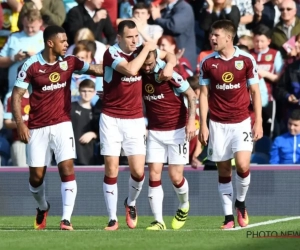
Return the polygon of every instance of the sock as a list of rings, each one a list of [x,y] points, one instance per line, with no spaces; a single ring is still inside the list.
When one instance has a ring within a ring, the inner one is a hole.
[[[231,180],[231,177],[220,177],[219,175],[219,181],[218,188],[219,194],[221,201],[223,209],[225,216],[229,215],[233,215],[232,203],[233,197],[233,188]]]
[[[73,175],[62,177],[61,178],[62,183],[61,184],[61,190],[63,206],[63,211],[62,220],[67,220],[70,222],[74,207],[77,193],[77,183],[75,179],[75,175],[73,173]]]
[[[237,172],[236,177],[236,189],[237,195],[236,199],[241,202],[244,202],[246,197],[247,192],[250,184],[250,172],[249,170],[244,173],[241,173]]]
[[[153,181],[149,180],[148,197],[148,198],[152,212],[156,221],[163,223],[163,215],[162,217],[163,209],[163,203],[164,193],[161,185],[161,181]]]
[[[189,207],[189,189],[188,182],[184,177],[181,182],[177,185],[172,184],[175,191],[179,201],[179,209],[184,209]]]
[[[105,201],[109,217],[109,222],[110,220],[114,220],[118,221],[117,216],[117,208],[118,194],[117,177],[114,177],[112,178],[105,175],[103,183],[103,189]]]
[[[45,195],[45,182],[44,182],[38,187],[32,187],[30,183],[29,184],[29,189],[32,194],[34,198],[37,202],[38,203],[38,207],[40,210],[44,210],[44,211],[48,209],[48,206]]]
[[[145,177],[143,173],[143,176],[139,178],[137,178],[132,175],[130,175],[129,182],[129,193],[127,201],[127,205],[130,206],[135,206],[136,204],[136,200],[141,192]]]

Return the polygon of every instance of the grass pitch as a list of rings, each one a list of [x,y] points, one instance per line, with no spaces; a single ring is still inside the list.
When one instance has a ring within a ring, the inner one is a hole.
[[[21,217],[0,217],[0,250],[23,250],[27,249],[31,250],[35,249],[48,250],[62,250],[66,249],[73,250],[91,249],[120,250],[194,250],[198,249],[221,250],[225,249],[232,250],[270,250],[293,250],[300,249],[300,220],[283,221],[274,223],[273,220],[285,218],[281,217],[250,216],[250,224],[254,227],[231,231],[223,231],[219,229],[223,221],[223,217],[204,216],[200,217],[190,216],[182,229],[177,231],[171,230],[171,223],[172,217],[165,217],[165,222],[168,230],[164,231],[148,231],[144,229],[153,221],[153,217],[140,216],[137,229],[132,230],[127,228],[124,217],[118,217],[120,228],[118,231],[108,232],[103,230],[107,223],[107,217],[83,216],[73,216],[72,221],[75,231],[60,231],[59,228],[60,217],[49,216],[47,222],[47,229],[42,231],[33,231],[33,224],[34,216],[31,217],[23,216]],[[258,238],[255,236],[271,236],[269,232],[273,232],[272,236],[290,235],[284,238]],[[253,225],[260,222],[271,221],[272,224],[264,225]]]

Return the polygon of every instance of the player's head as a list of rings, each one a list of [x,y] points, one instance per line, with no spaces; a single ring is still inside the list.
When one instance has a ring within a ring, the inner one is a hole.
[[[300,109],[296,109],[292,111],[289,117],[288,124],[288,129],[291,135],[296,135],[300,134]]]
[[[79,87],[79,91],[81,98],[83,102],[90,102],[95,95],[96,91],[95,90],[95,83],[90,79],[86,79],[81,82],[80,81]]]
[[[144,73],[149,74],[153,73],[156,66],[157,52],[157,50],[154,50],[149,52],[145,61],[141,69]]]
[[[216,51],[221,51],[225,49],[229,46],[233,46],[233,42],[237,32],[237,29],[232,21],[228,20],[220,20],[213,23],[211,29],[210,40],[211,38],[211,44],[213,45],[212,49]]]
[[[26,11],[23,16],[22,19],[22,23],[24,32],[29,36],[33,36],[38,33],[41,29],[43,22],[41,14],[39,10],[35,9],[31,9],[27,11]]]
[[[133,21],[129,20],[123,20],[125,21],[121,21],[118,26],[118,34],[117,36],[119,43],[120,48],[126,53],[130,53],[136,50],[136,48],[139,42],[139,35],[136,25]]]
[[[58,55],[56,56],[61,56],[63,57],[66,53],[68,47],[67,38],[65,31],[62,27],[55,25],[49,25],[44,31],[43,35],[45,46],[45,48],[47,48],[51,50],[53,54]]]
[[[266,26],[262,24],[261,24],[254,28],[253,31],[253,38],[254,48],[256,52],[262,52],[266,50],[269,46],[271,42],[271,35],[272,33],[270,29]]]

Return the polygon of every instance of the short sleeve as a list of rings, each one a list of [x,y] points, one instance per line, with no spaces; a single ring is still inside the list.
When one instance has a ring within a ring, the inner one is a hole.
[[[247,61],[248,63],[246,65],[246,80],[248,85],[257,84],[259,83],[259,79],[257,69],[257,65],[255,59],[250,55]]]
[[[202,60],[204,61],[202,61],[200,66],[200,70],[199,85],[206,86],[204,85],[208,85],[210,84],[210,80],[208,72],[207,64],[205,59]]]
[[[74,64],[74,71],[79,74],[84,74],[89,68],[89,63],[87,63],[83,61],[77,57],[75,56],[71,56]],[[63,63],[67,63],[67,61],[62,61],[64,62],[60,62]]]
[[[105,53],[104,58],[105,61],[106,59],[105,65],[110,67],[114,69],[116,69],[117,65],[123,61],[125,61],[125,58],[121,56],[116,47],[115,46],[111,46]]]
[[[19,69],[17,76],[17,78],[14,86],[25,89],[28,89],[28,87],[31,82],[33,75],[32,73],[33,69],[33,65],[34,61],[33,58],[35,57],[31,57],[26,61],[24,63]]]
[[[174,70],[173,73],[172,77],[174,84],[176,88],[176,90],[178,93],[182,93],[186,91],[189,87],[190,86],[188,82],[189,81],[184,80],[182,76],[176,72]]]

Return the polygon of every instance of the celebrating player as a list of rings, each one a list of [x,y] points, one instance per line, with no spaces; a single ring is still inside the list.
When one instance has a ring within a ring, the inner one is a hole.
[[[203,145],[207,145],[209,135],[208,154],[208,159],[216,162],[218,167],[219,181],[218,188],[225,216],[225,220],[222,228],[226,230],[235,226],[232,208],[233,190],[231,179],[232,172],[231,165],[231,158],[235,159],[237,172],[236,179],[236,190],[237,194],[235,204],[238,222],[241,227],[247,226],[249,222],[248,216],[245,205],[245,198],[250,182],[250,175],[249,168],[251,155],[253,147],[253,140],[256,141],[262,137],[262,109],[261,100],[258,83],[258,78],[255,60],[251,55],[233,46],[233,40],[236,34],[236,29],[233,23],[227,20],[216,21],[212,26],[212,32],[210,38],[215,52],[204,58],[201,65],[200,80],[201,89],[199,101],[200,103],[200,130],[199,137],[200,141]],[[251,107],[250,94],[252,99],[255,116],[255,122],[251,131],[250,109]],[[207,117],[208,109],[210,112],[209,131],[207,125]]]
[[[77,187],[73,165],[73,160],[76,156],[74,138],[72,125],[70,120],[71,102],[70,83],[73,72],[83,73],[97,75],[102,75],[102,65],[90,65],[73,56],[68,56],[64,57],[68,46],[67,39],[64,29],[58,26],[48,26],[45,30],[43,35],[44,37],[45,49],[41,52],[33,56],[26,61],[19,71],[12,95],[12,112],[16,122],[19,136],[22,141],[27,144],[27,163],[29,166],[30,175],[29,180],[29,188],[31,192],[38,204],[36,219],[34,223],[34,228],[40,230],[46,228],[46,220],[50,206],[45,197],[45,185],[44,178],[47,166],[49,166],[51,162],[53,151],[57,162],[61,180],[61,190],[63,205],[63,213],[60,228],[63,230],[74,230],[70,222],[77,192]],[[22,120],[21,102],[23,95],[29,87],[31,93],[30,98],[30,105],[31,109],[29,115],[28,128]]]
[[[105,163],[105,174],[103,186],[103,190],[106,204],[109,216],[109,222],[106,230],[118,230],[117,207],[118,191],[117,186],[117,182],[119,159],[121,147],[128,159],[131,175],[129,181],[129,194],[125,201],[126,217],[126,221],[129,228],[135,228],[137,224],[136,200],[140,194],[144,180],[145,148],[145,134],[146,130],[143,116],[142,93],[142,78],[139,71],[150,51],[155,50],[156,45],[148,43],[138,47],[139,34],[134,21],[126,20],[119,23],[118,28],[118,38],[119,42],[107,50],[104,55],[104,82],[103,86],[104,92],[102,113],[100,119],[100,140],[101,154],[104,155]],[[176,56],[157,50],[160,58],[164,59],[168,62],[166,66],[159,76],[161,79],[170,77],[172,76],[173,68],[176,64]]]
[[[176,193],[179,200],[179,206],[176,214],[172,222],[172,229],[180,229],[185,223],[189,209],[189,190],[188,181],[183,177],[184,165],[189,162],[189,142],[195,135],[196,96],[194,92],[187,81],[180,75],[174,71],[171,80],[162,82],[159,78],[160,71],[165,67],[166,63],[157,58],[157,51],[155,50],[149,53],[142,68],[143,76],[143,96],[145,104],[148,121],[148,127],[147,148],[146,161],[149,166],[149,183],[148,196],[151,208],[156,220],[146,229],[151,230],[165,230],[166,226],[163,220],[162,211],[163,198],[164,194],[161,184],[161,175],[164,163],[168,162],[169,175]],[[188,112],[183,95],[187,96],[189,107]]]

